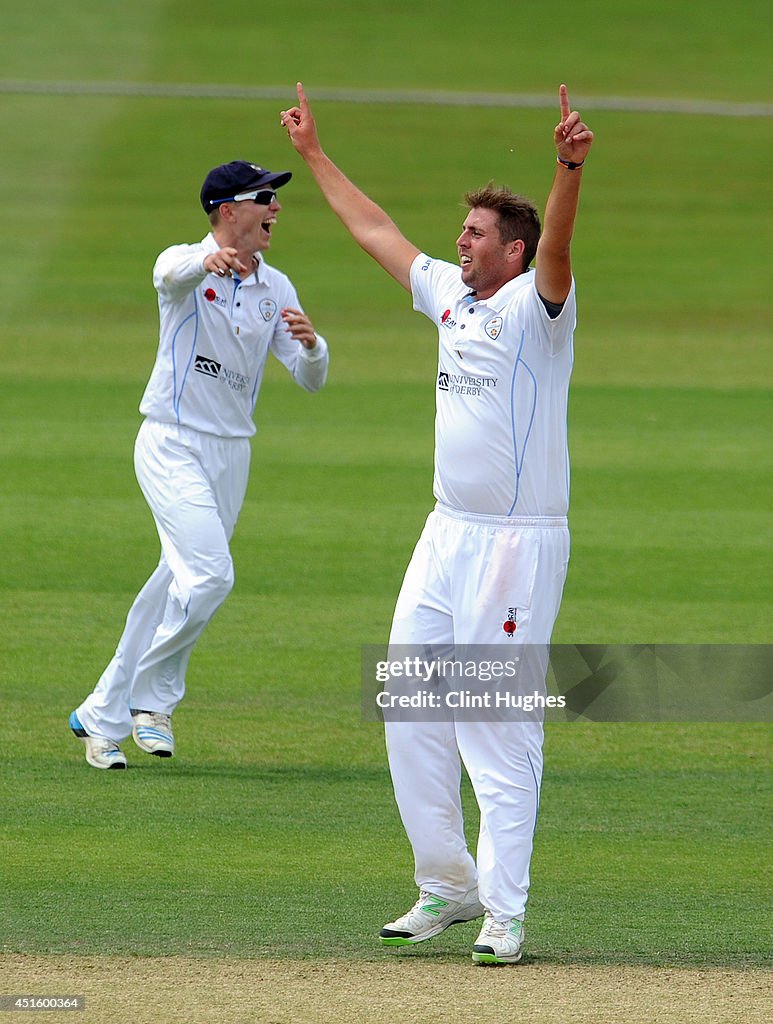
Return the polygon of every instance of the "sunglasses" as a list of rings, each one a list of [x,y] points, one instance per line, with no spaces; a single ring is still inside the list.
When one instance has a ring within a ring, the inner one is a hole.
[[[231,197],[220,199],[210,200],[210,205],[218,205],[227,202],[240,202],[252,200],[259,205],[270,205],[274,200],[276,196],[276,191],[269,189],[245,192]]]

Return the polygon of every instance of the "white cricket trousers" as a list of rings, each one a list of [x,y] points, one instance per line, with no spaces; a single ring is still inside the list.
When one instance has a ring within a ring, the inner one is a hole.
[[[91,694],[76,711],[85,731],[119,742],[132,731],[131,708],[171,714],[184,695],[186,666],[197,639],[231,590],[235,579],[229,544],[243,501],[249,475],[250,445],[248,438],[220,438],[177,425],[147,420],[141,425],[135,445],[135,472],[155,521],[162,548],[160,562],[132,604],[115,654]]]
[[[402,720],[385,722],[388,758],[397,805],[415,857],[415,884],[443,898],[458,900],[477,887],[481,904],[499,921],[524,917],[529,885],[529,869],[541,786],[543,726],[541,721],[463,721],[458,719],[439,721]],[[545,646],[528,648],[531,657],[534,689],[542,693],[547,669],[547,647],[559,607],[569,559],[569,536],[566,518],[517,518],[471,515],[438,506],[429,516],[407,570],[394,613],[390,644],[446,649],[451,645],[495,645],[505,661],[523,644]],[[471,781],[481,815],[476,859],[470,854],[465,837],[460,791],[462,762]],[[516,631],[508,635],[502,627],[514,611]]]

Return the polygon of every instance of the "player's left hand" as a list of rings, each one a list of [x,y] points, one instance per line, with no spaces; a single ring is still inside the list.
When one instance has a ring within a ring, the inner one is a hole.
[[[557,150],[557,155],[563,160],[580,164],[586,157],[594,139],[593,133],[581,119],[579,112],[571,110],[566,84],[561,84],[559,92],[560,110],[561,120],[554,130],[554,140]]]
[[[283,308],[280,314],[291,335],[307,349],[313,349],[317,343],[316,335],[311,321],[301,310],[290,308]]]
[[[303,158],[307,159],[321,149],[315,122],[302,83],[298,82],[296,86],[298,105],[280,112],[280,123],[286,130],[292,144]]]

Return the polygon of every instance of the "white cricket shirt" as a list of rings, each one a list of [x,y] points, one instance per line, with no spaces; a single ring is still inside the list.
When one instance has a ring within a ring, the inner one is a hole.
[[[252,436],[256,431],[253,415],[269,351],[285,365],[300,386],[311,392],[323,387],[328,369],[328,348],[320,334],[315,349],[307,350],[290,334],[279,314],[284,307],[301,308],[293,285],[285,275],[267,265],[261,255],[257,268],[244,281],[207,272],[202,265],[206,255],[220,248],[210,232],[199,244],[171,246],[159,255],[152,276],[158,295],[160,322],[159,344],[155,363],[139,408],[143,415],[156,420],[181,424],[206,433],[227,437]]]
[[[420,254],[412,264],[410,278],[415,308],[436,323],[440,342],[436,395],[434,495],[440,503],[463,512],[501,516],[566,516],[569,498],[569,462],[567,440],[567,401],[573,358],[572,337],[576,321],[575,282],[559,316],[551,320],[537,292],[533,269],[505,284],[493,297],[478,301],[461,280],[461,267]]]

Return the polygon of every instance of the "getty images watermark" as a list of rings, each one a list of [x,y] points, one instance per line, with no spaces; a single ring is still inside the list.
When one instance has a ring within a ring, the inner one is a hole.
[[[408,710],[451,711],[500,712],[522,712],[525,716],[546,708],[565,707],[565,698],[545,693],[542,687],[521,693],[520,684],[524,667],[520,657],[502,659],[471,656],[466,651],[467,657],[425,657],[409,654],[376,662],[375,681],[386,685],[374,696],[377,708],[385,712]]]
[[[542,720],[547,710],[560,710],[564,705],[564,697],[548,691],[545,682],[549,651],[547,645],[491,646],[473,645],[446,647],[393,645],[386,651],[370,648],[363,662],[364,712],[366,718],[389,721],[406,720],[422,721],[443,720],[491,721],[510,720]]]
[[[362,648],[362,716],[367,721],[431,721],[435,720],[524,721],[773,721],[773,645],[568,645],[499,644],[458,646],[402,645]]]

